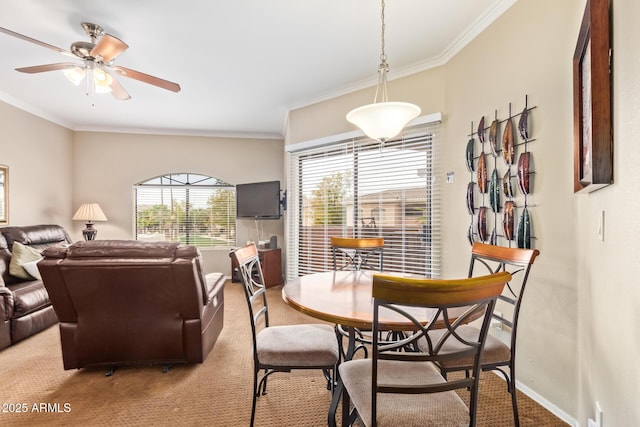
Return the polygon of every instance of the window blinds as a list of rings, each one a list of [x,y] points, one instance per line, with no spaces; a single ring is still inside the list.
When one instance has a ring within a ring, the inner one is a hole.
[[[288,258],[287,273],[289,278],[333,268],[329,236],[358,237],[378,236],[385,238],[384,259],[385,270],[417,274],[430,277],[438,277],[440,260],[440,233],[439,222],[440,200],[438,188],[435,183],[437,159],[436,150],[440,124],[437,122],[414,127],[405,131],[402,138],[381,144],[366,138],[343,140],[321,147],[307,148],[291,153],[290,160],[288,227]]]
[[[134,188],[135,215],[134,222],[134,235],[137,240],[162,241],[176,241],[200,247],[214,247],[231,248],[235,246],[236,227],[235,222],[235,187],[227,183],[211,177],[195,174],[185,173],[160,176],[138,184]]]

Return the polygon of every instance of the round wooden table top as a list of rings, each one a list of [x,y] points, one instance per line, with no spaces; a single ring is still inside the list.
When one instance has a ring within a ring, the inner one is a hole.
[[[309,274],[287,282],[282,289],[282,295],[285,302],[299,311],[313,317],[333,323],[365,330],[371,330],[373,318],[372,277],[375,271],[359,270],[361,271],[333,271]],[[385,308],[380,309],[380,323],[384,329],[395,330],[411,330],[416,328],[406,318]],[[415,316],[417,320],[426,324],[435,313],[435,309],[429,309],[418,307],[410,307],[406,310]]]

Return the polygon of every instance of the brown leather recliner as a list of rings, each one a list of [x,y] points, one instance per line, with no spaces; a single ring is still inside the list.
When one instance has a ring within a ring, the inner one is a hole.
[[[173,242],[148,242],[115,240],[80,241],[66,248],[48,248],[43,253],[45,258],[37,264],[60,323],[60,331],[64,368],[69,369],[104,365],[114,367],[119,365],[146,364],[201,363],[211,350],[223,326],[223,298],[224,276],[220,273],[203,274],[201,256],[198,248]]]

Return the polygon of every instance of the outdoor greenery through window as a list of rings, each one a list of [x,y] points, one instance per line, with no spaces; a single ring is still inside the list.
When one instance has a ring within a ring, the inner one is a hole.
[[[213,177],[189,173],[178,173],[156,177],[134,185],[135,213],[135,235],[137,240],[156,241],[176,241],[200,247],[213,247],[230,248],[235,246],[236,233],[235,212],[235,186]]]
[[[317,147],[292,150],[290,164],[288,226],[288,278],[333,269],[330,241],[330,236],[357,237],[383,237],[385,241],[384,254],[384,266],[387,271],[403,272],[435,277],[439,275],[440,246],[439,221],[440,201],[436,179],[436,150],[439,122],[420,125],[405,131],[403,136],[383,144],[366,138],[343,140]]]

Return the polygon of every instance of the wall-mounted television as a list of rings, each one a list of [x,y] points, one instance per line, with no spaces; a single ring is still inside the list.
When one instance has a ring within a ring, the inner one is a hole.
[[[249,183],[236,185],[236,217],[248,219],[279,219],[281,215],[280,186],[280,181],[269,181],[267,182]]]

